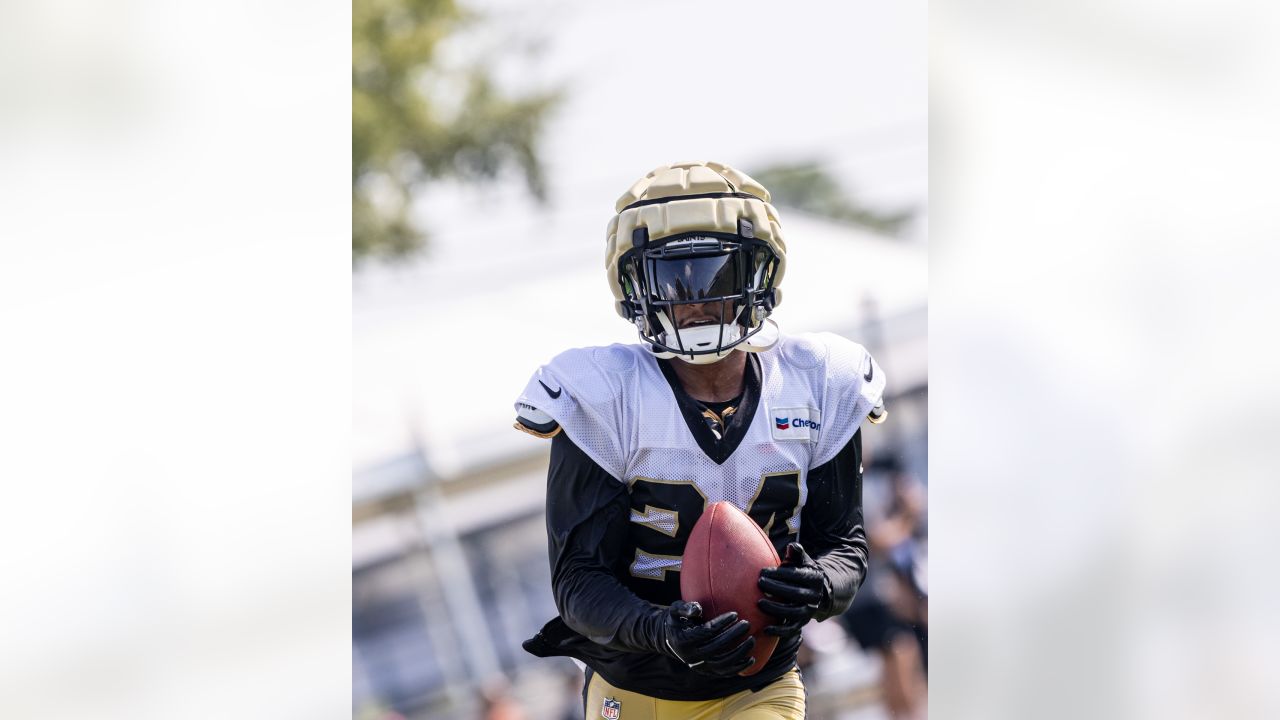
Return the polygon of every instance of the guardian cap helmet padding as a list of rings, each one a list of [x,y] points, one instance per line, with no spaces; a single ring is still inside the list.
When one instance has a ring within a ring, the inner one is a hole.
[[[769,203],[769,192],[748,176],[728,166],[712,162],[687,162],[661,166],[640,179],[616,202],[616,212],[607,229],[606,267],[620,316],[635,323],[641,337],[655,354],[700,364],[718,361],[735,348],[748,351],[764,350],[777,340],[776,325],[766,319],[782,298],[778,286],[785,269],[785,245],[775,209]],[[676,316],[676,306],[702,304],[706,323],[680,329]]]

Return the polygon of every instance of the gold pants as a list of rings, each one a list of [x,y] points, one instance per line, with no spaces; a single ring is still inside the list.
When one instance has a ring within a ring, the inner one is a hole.
[[[797,671],[792,669],[769,685],[755,692],[747,690],[723,698],[700,701],[674,701],[660,699],[616,688],[597,674],[592,674],[586,698],[586,720],[597,720],[607,716],[605,701],[610,701],[610,708],[616,707],[618,720],[764,720],[802,720],[805,715],[805,692]]]

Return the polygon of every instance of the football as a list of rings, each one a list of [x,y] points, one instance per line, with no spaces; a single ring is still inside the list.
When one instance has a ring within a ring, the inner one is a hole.
[[[741,619],[747,620],[756,643],[753,652],[755,663],[740,675],[752,675],[763,668],[776,647],[779,638],[763,634],[763,628],[775,622],[772,617],[759,609],[756,602],[765,596],[757,586],[760,570],[780,565],[780,558],[764,531],[746,514],[728,501],[709,505],[694,526],[685,546],[680,577],[682,600],[699,602],[703,609],[703,618],[709,620],[725,612],[735,611]]]

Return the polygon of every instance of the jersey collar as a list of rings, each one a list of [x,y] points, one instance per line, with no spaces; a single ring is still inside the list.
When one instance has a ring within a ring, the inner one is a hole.
[[[745,437],[756,412],[759,403],[761,382],[760,360],[752,353],[748,353],[744,376],[744,390],[741,401],[724,430],[723,437],[718,440],[707,425],[701,404],[687,394],[670,364],[678,360],[655,360],[671,389],[686,425],[700,449],[717,464],[723,464],[733,453]]]

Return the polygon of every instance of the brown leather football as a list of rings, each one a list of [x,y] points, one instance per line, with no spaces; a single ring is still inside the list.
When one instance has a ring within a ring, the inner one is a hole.
[[[751,675],[763,669],[777,645],[778,638],[761,632],[764,627],[777,621],[757,607],[757,603],[765,594],[757,587],[761,569],[776,567],[780,564],[780,558],[764,531],[747,515],[730,502],[724,501],[708,506],[694,526],[685,546],[680,575],[682,600],[699,602],[703,609],[703,619],[709,620],[725,612],[736,611],[741,619],[747,620],[756,643],[752,654],[756,662],[740,675]]]

